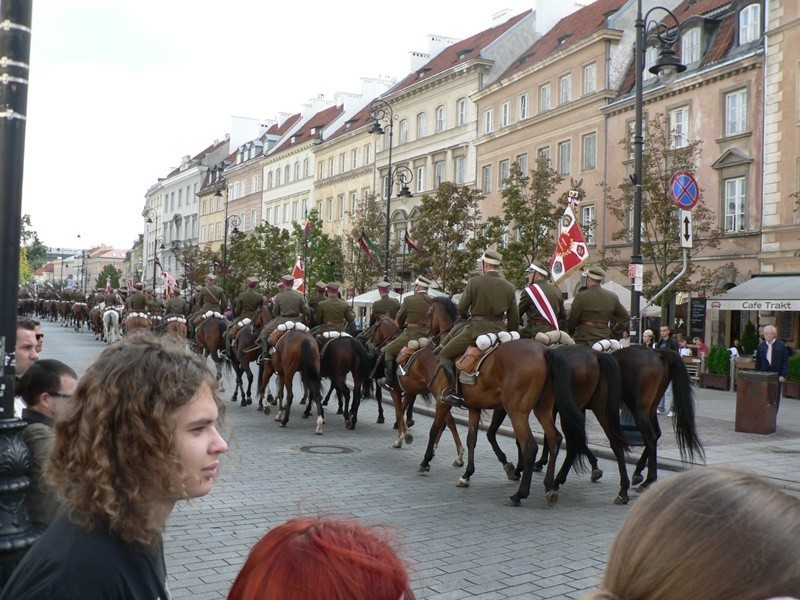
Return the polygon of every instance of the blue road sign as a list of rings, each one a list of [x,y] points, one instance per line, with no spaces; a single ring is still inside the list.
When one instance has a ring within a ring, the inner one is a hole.
[[[686,171],[678,171],[672,177],[670,183],[670,191],[675,202],[679,209],[690,210],[697,204],[699,197],[699,187],[693,175]]]

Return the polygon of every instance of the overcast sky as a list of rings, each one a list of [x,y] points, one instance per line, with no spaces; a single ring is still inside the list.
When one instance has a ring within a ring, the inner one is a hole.
[[[182,155],[194,155],[229,131],[231,115],[268,119],[282,112],[297,112],[306,100],[321,93],[332,99],[336,91],[360,92],[360,78],[386,75],[399,79],[409,72],[409,50],[427,51],[426,34],[463,38],[490,27],[492,14],[507,7],[515,14],[535,6],[535,0],[502,0],[498,3],[469,4],[459,0],[407,0],[401,3],[307,1],[303,2],[268,2],[261,0],[136,0],[39,0],[34,4],[31,67],[22,212],[29,214],[42,242],[52,247],[82,248],[105,243],[121,249],[129,248],[143,228],[141,213],[147,188],[179,164]]]

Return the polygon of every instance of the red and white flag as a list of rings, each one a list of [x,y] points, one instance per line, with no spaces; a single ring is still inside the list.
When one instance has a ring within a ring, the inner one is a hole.
[[[556,251],[551,263],[551,274],[553,282],[557,283],[582,265],[589,257],[589,250],[575,215],[574,206],[578,204],[578,192],[570,189],[566,209],[559,225],[559,236]]]
[[[293,290],[294,289],[302,293],[306,292],[305,291],[304,278],[304,262],[302,257],[297,257],[296,263],[292,274],[294,278]]]

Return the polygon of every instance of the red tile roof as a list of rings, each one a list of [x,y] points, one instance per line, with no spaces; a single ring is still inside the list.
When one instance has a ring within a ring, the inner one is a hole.
[[[369,104],[368,104],[344,123],[343,125],[325,139],[329,140],[345,134],[356,129],[372,122],[372,118],[369,111]]]
[[[731,0],[684,0],[673,12],[681,23],[691,16],[700,15],[704,15],[724,6],[730,4]]]
[[[316,137],[321,138],[322,130],[337,118],[344,110],[344,105],[335,105],[322,110],[313,116],[288,138],[283,141],[277,148],[270,152],[270,154],[283,151]]]
[[[481,53],[485,48],[531,13],[531,10],[527,10],[499,25],[485,30],[472,36],[447,47],[429,61],[419,70],[409,74],[384,95],[390,95],[408,87],[419,81],[435,76],[460,63],[480,57]]]
[[[500,79],[505,78],[527,67],[572,44],[585,38],[606,26],[606,18],[629,0],[596,0],[595,2],[563,18],[549,31],[538,40],[511,65],[503,74]]]
[[[275,123],[268,129],[266,135],[269,136],[276,136],[281,137],[302,117],[301,113],[296,113],[287,118],[281,123]]]

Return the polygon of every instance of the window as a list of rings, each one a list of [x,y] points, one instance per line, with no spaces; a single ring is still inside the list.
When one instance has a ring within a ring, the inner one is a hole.
[[[258,222],[257,209],[252,209],[251,214],[251,228],[253,228],[257,227],[259,223]]]
[[[335,175],[335,159],[331,156],[328,161],[328,176],[331,177]]]
[[[364,146],[364,153],[363,151],[364,159],[364,164],[366,165],[370,163],[371,161],[371,146],[368,144]]]
[[[324,162],[320,161],[318,165],[318,179],[324,179]]]
[[[293,221],[297,221],[298,219],[299,202],[298,201],[294,201],[293,200],[291,209],[292,219]]]
[[[265,223],[269,223],[271,222],[272,214],[272,209],[270,208],[266,208],[265,213],[265,217],[264,221]]]
[[[427,134],[427,119],[425,113],[421,113],[417,115],[417,139],[424,138]]]
[[[492,190],[492,165],[486,165],[482,167],[482,185],[481,189],[482,193],[486,194],[490,194]]]
[[[275,183],[276,187],[281,185],[281,171],[278,167],[275,171]]]
[[[344,173],[346,170],[346,155],[345,153],[341,153],[339,159],[339,173]]]
[[[284,179],[287,184],[291,181],[290,180],[291,169],[289,165],[286,165],[284,169]]]
[[[518,113],[518,120],[526,119],[528,117],[529,97],[527,93],[519,96]]]
[[[728,136],[744,133],[747,129],[747,91],[743,89],[729,93],[725,95],[725,134]]]
[[[595,209],[594,205],[585,205],[581,207],[581,221],[582,229],[586,243],[591,245],[595,244],[594,231]]]
[[[344,219],[344,208],[345,204],[344,199],[344,195],[340,195],[338,198],[337,204],[338,208],[338,218],[340,221]]]
[[[409,123],[407,119],[402,119],[399,124],[399,144],[403,144],[408,143],[409,137]]]
[[[689,134],[688,111],[688,107],[682,107],[669,111],[670,132],[672,137],[672,142],[671,147],[674,149],[682,148],[688,145]]]
[[[542,85],[539,89],[539,112],[545,112],[550,110],[551,106],[551,93],[550,84],[549,83]]]
[[[418,166],[416,169],[416,175],[415,177],[416,181],[415,188],[416,192],[422,192],[425,188],[425,166]]]
[[[438,188],[444,180],[445,174],[445,165],[444,161],[436,161],[434,164],[434,188]]]
[[[358,166],[358,149],[356,148],[351,151],[351,168],[355,170]]]
[[[289,205],[290,204],[286,203],[282,205],[282,214],[284,224],[289,222]]]
[[[507,186],[507,180],[510,174],[510,161],[508,159],[500,161],[499,166],[499,184],[498,189],[505,189]]]
[[[597,144],[596,133],[591,133],[583,136],[582,139],[582,152],[581,169],[584,170],[596,169],[596,156]]]
[[[739,44],[744,45],[757,40],[760,36],[760,5],[754,3],[744,8],[739,14]]]
[[[700,27],[693,27],[684,33],[681,38],[681,60],[683,64],[687,65],[698,62],[701,57],[701,48],[700,44],[701,36],[701,31]]]
[[[252,190],[254,193],[260,191],[261,191],[261,178],[259,175],[255,175],[252,179]]]
[[[303,163],[303,176],[305,177],[309,177],[310,175],[310,159],[306,158]]]
[[[435,112],[435,132],[441,132],[445,130],[446,124],[446,110],[444,106],[438,106]]]
[[[528,168],[528,154],[522,154],[517,156],[516,161],[517,164],[522,176],[525,177],[529,177]]]
[[[724,185],[725,201],[724,212],[724,228],[725,232],[730,233],[740,232],[745,230],[745,225],[744,221],[745,213],[745,177],[737,177],[725,180]]]
[[[356,211],[358,207],[358,197],[356,192],[351,192],[350,201],[350,209],[351,215],[355,215]]]
[[[558,173],[561,175],[566,175],[570,174],[571,164],[571,141],[567,140],[558,144]]]
[[[207,226],[203,225],[200,230],[200,240],[199,238],[200,243],[206,242],[207,240]]]
[[[178,190],[178,205],[179,209],[182,205],[183,203],[183,190],[182,188]]]
[[[597,76],[597,68],[596,63],[592,63],[583,67],[583,94],[587,95],[595,92],[597,88],[596,82]]]
[[[658,49],[651,46],[647,48],[645,54],[643,80],[648,80],[656,76],[655,74],[650,71],[650,67],[651,67],[657,62],[658,56]]]
[[[296,181],[300,179],[300,165],[299,161],[294,163],[294,180]]]
[[[484,133],[487,134],[491,133],[493,130],[493,109],[488,109],[484,111]]]
[[[571,101],[572,97],[571,86],[571,74],[566,74],[559,78],[559,104],[564,104]]]
[[[333,198],[331,197],[332,198],[328,198],[326,203],[327,207],[327,221],[330,222],[333,220]]]
[[[551,159],[551,152],[549,146],[538,148],[537,153],[537,157],[544,159],[549,162]]]
[[[510,102],[504,102],[501,106],[501,127],[507,127],[510,123]]]
[[[460,185],[465,183],[466,178],[466,156],[457,156],[455,159],[455,183]]]
[[[463,125],[467,123],[468,113],[467,98],[462,98],[457,101],[457,125]]]

